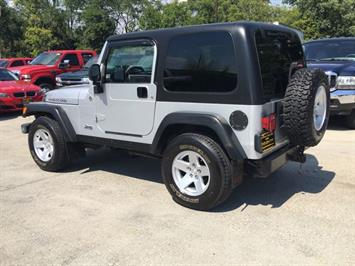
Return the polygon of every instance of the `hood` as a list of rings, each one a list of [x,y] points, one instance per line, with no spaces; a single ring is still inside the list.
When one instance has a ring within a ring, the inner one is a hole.
[[[87,78],[88,76],[88,70],[86,69],[81,69],[83,70],[73,72],[69,72],[58,75],[57,77],[59,77],[63,79],[74,79],[74,80],[78,79]]]
[[[8,69],[15,73],[28,74],[30,74],[34,72],[40,72],[49,71],[57,68],[53,65],[50,66],[46,65],[24,65],[26,66],[14,67]]]
[[[88,92],[90,87],[87,85],[79,85],[75,86],[71,86],[65,87],[47,92],[45,97],[45,101],[48,102],[58,104],[78,105],[80,97],[84,97]]]
[[[40,90],[40,88],[39,87],[32,84],[24,81],[17,80],[15,81],[0,81],[0,92],[10,92],[21,91],[36,90]]]
[[[317,68],[322,70],[326,72],[326,71],[330,71],[334,72],[338,74],[338,76],[355,76],[355,61],[317,61],[315,62],[309,62],[307,63],[307,67],[313,69]]]

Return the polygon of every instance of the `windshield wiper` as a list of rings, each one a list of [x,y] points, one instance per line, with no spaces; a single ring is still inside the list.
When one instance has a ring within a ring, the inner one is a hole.
[[[309,58],[311,59],[306,59],[307,62],[312,61],[319,61],[319,59],[315,59]]]

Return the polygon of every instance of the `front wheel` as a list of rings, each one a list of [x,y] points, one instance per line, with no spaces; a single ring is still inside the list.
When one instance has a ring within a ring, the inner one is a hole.
[[[52,84],[46,83],[41,84],[39,85],[42,91],[46,93],[47,92],[51,91],[52,90],[55,88]]]
[[[69,158],[63,132],[57,121],[47,117],[40,117],[35,120],[35,122],[31,125],[28,137],[29,148],[32,156],[37,165],[43,170],[47,171],[54,172],[58,171],[64,168],[69,162]]]
[[[162,173],[164,182],[174,201],[186,207],[199,210],[208,210],[214,208],[228,198],[232,190],[232,167],[229,159],[221,147],[213,140],[205,136],[197,134],[182,134],[174,139],[168,146],[163,156],[162,167]]]

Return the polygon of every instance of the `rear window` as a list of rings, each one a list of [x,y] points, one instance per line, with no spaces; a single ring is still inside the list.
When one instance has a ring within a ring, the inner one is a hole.
[[[179,92],[228,92],[234,90],[237,86],[237,60],[235,56],[234,47],[231,35],[227,32],[205,32],[201,33],[183,35],[175,37],[171,40],[169,45],[165,64],[164,75],[164,86],[168,91]]]
[[[265,102],[275,99],[283,98],[288,84],[290,72],[292,73],[292,65],[304,64],[304,58],[302,45],[296,33],[292,34],[288,32],[269,30],[258,30],[255,35],[256,44],[259,60],[261,74],[263,85]]]

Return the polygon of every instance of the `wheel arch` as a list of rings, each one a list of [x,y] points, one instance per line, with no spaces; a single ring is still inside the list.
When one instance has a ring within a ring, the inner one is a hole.
[[[44,83],[49,83],[47,84],[55,85],[55,82],[52,77],[48,76],[39,76],[39,78],[38,76],[34,82],[34,84],[39,86],[40,85]]]
[[[25,113],[22,115],[25,117],[34,115],[36,118],[42,116],[46,116],[52,119],[57,121],[59,124],[64,133],[65,139],[68,142],[77,142],[77,137],[74,129],[67,115],[64,110],[60,106],[47,104],[43,103],[33,103],[26,105],[27,109]]]
[[[241,145],[232,129],[228,123],[224,118],[217,115],[211,114],[181,113],[171,113],[163,119],[156,133],[152,146],[152,153],[161,155],[171,139],[179,135],[185,133],[198,133],[210,137],[220,145],[232,160],[241,160],[246,159],[246,155]]]

